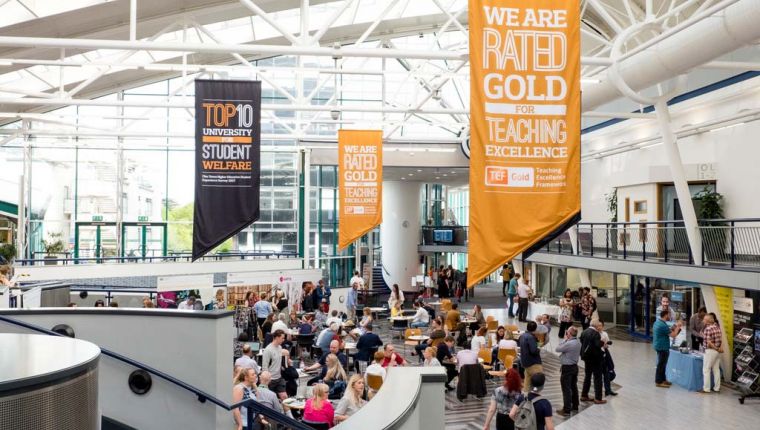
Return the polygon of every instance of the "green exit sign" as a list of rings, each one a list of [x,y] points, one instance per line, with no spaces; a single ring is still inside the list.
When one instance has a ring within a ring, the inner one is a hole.
[[[148,216],[138,216],[138,222],[148,222]]]
[[[92,217],[92,221],[95,222],[102,222],[103,220],[103,215],[93,215]]]

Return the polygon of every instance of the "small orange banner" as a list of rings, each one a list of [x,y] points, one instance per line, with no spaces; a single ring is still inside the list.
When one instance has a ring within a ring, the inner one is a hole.
[[[523,253],[577,220],[580,211],[580,0],[469,0],[471,93],[470,178],[470,209],[468,287],[472,287],[506,262]]]
[[[338,134],[339,192],[339,249],[344,248],[374,228],[382,222],[382,130],[339,130]]]

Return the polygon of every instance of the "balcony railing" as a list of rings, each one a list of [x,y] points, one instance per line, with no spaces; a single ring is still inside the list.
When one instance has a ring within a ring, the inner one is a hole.
[[[178,262],[192,262],[192,254],[188,252],[171,252],[167,255],[144,256],[104,257],[87,257],[73,258],[71,253],[67,252],[50,255],[43,252],[35,252],[32,259],[16,259],[15,263],[23,266],[44,265],[94,264],[141,263]],[[294,252],[258,251],[251,251],[247,252],[222,252],[204,255],[198,261],[220,261],[266,259],[298,258],[298,254]]]
[[[689,243],[687,233],[683,221],[658,221],[656,222],[622,223],[579,223],[576,243],[577,255],[594,257],[691,265],[695,262]],[[760,270],[760,219],[734,219],[730,220],[699,220],[699,230],[702,240],[702,265],[716,266],[754,270]],[[565,232],[542,249],[543,252],[567,254],[573,254],[573,246],[569,233]]]

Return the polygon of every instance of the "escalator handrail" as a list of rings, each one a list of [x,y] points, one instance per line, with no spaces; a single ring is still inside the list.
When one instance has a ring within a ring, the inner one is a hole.
[[[204,391],[175,378],[159,370],[140,362],[134,360],[116,352],[98,346],[103,354],[107,356],[145,371],[196,395],[199,402],[203,403],[208,401],[226,410],[231,411],[239,407],[244,406],[263,415],[271,417],[272,419],[287,425],[296,430],[310,430],[311,428],[300,422],[281,413],[260,404],[253,399],[247,399],[237,403],[230,405],[223,401]],[[0,315],[0,321],[44,334],[54,336],[64,336],[61,334],[33,324]]]

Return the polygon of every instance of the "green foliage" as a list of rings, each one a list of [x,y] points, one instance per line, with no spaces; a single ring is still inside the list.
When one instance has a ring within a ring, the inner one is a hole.
[[[8,262],[12,261],[16,257],[17,249],[15,245],[10,243],[0,245],[0,255]]]
[[[170,205],[168,216],[170,221],[168,236],[168,249],[171,251],[188,251],[192,250],[192,235],[193,237],[192,225],[194,210],[194,204],[190,203],[183,206]],[[212,253],[223,252],[228,252],[232,251],[233,241],[231,237],[212,251]]]
[[[43,240],[43,247],[46,253],[46,254],[50,255],[59,253],[63,253],[65,250],[65,246],[61,238],[63,234],[59,232],[57,233],[48,233],[48,240]]]
[[[699,209],[698,218],[703,220],[714,219],[723,219],[724,215],[722,205],[723,195],[705,186],[705,188],[694,196],[694,199],[700,202]]]
[[[618,203],[617,196],[617,190],[613,188],[613,191],[609,193],[605,194],[605,199],[607,207],[607,211],[610,216],[610,222],[617,222]]]

